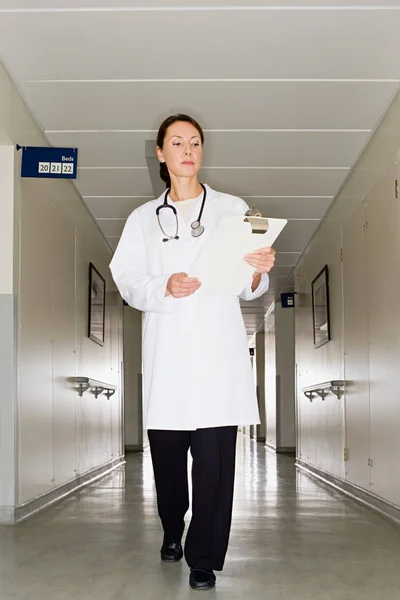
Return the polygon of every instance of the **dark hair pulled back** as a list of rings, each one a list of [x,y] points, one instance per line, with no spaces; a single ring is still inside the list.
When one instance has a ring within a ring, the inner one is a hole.
[[[204,143],[204,135],[203,131],[201,127],[196,120],[189,116],[184,114],[177,114],[171,116],[164,120],[159,129],[157,137],[157,146],[162,149],[163,147],[164,141],[168,128],[173,124],[177,122],[186,122],[192,124],[197,130],[200,136],[202,144]],[[171,181],[168,169],[165,162],[160,164],[160,175],[161,179],[165,182],[167,188],[170,188],[171,184]]]

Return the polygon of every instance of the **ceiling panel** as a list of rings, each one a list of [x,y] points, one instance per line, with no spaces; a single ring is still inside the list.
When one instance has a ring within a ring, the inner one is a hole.
[[[109,195],[107,196],[120,195],[152,196],[152,189],[149,174],[147,170],[120,170],[116,169],[106,170],[101,169],[99,170],[78,170],[76,185],[78,190],[82,196],[89,195]]]
[[[254,301],[248,301],[240,300],[240,304],[248,306],[249,305],[259,306],[260,305],[266,306],[265,305],[274,298],[274,294],[270,292],[267,292],[266,294]]]
[[[166,78],[166,65],[174,65],[167,76],[177,78],[216,78],[379,78],[398,78],[400,74],[398,59],[400,52],[400,37],[398,33],[398,11],[377,10],[371,11],[270,10],[212,11],[113,11],[52,12],[8,12],[0,14],[0,37],[7,48],[6,64],[18,79],[87,79]],[[229,46],[229,52],[221,51],[221,31],[224,48]],[[133,60],[145,53],[145,60]],[[205,32],[207,43],[202,43]],[[109,35],[116,30],[119,35]]]
[[[146,157],[145,152],[146,140],[155,138],[155,134],[148,132],[137,132],[133,133],[113,132],[78,133],[69,132],[67,133],[48,133],[47,136],[53,146],[68,147],[75,147],[79,148],[79,165],[86,167],[101,166],[105,167],[122,166],[141,166],[146,167]]]
[[[274,300],[275,296],[276,295],[268,293],[264,295],[259,299],[263,301],[261,303],[259,300],[258,304],[255,304],[254,301],[248,301],[240,300],[240,303],[241,307],[245,308],[249,308],[251,309],[253,307],[257,309],[259,308],[263,308],[265,313],[265,308],[270,302]]]
[[[276,166],[349,167],[354,163],[362,147],[367,143],[370,133],[368,132],[266,132],[254,131],[256,132],[231,132],[227,133],[211,132],[206,134],[205,156],[204,165],[225,166]]]
[[[87,83],[20,83],[23,92],[32,110],[46,130],[130,130],[157,129],[164,118],[177,112],[185,112],[197,118],[202,126],[207,129],[371,129],[386,110],[397,89],[397,84],[389,82],[376,83],[358,82],[351,83],[325,82],[281,82],[173,82],[141,83],[135,82]]]
[[[273,286],[280,282],[288,277],[288,273],[281,272],[279,269],[274,269],[269,273],[270,278],[271,286]]]
[[[219,169],[200,171],[200,180],[208,184],[214,189],[239,196],[278,195],[333,195],[342,183],[347,174],[348,170],[317,170],[313,169],[305,170],[287,169],[283,170],[269,169],[252,170],[242,169]],[[152,196],[152,190],[148,171],[144,169],[116,169],[79,169],[76,182],[78,189],[83,196],[89,195],[94,196],[109,195]]]
[[[276,255],[275,268],[282,265],[294,267],[300,257],[300,253],[277,253]]]
[[[264,303],[260,303],[256,304],[252,302],[246,301],[241,301],[241,304],[243,308],[243,312],[247,314],[254,314],[265,313],[265,307]]]
[[[293,267],[289,266],[284,266],[276,265],[273,270],[274,275],[278,278],[287,278],[293,270]]]
[[[135,209],[150,199],[151,198],[125,198],[96,197],[92,198],[85,198],[86,204],[93,215],[97,218],[122,218],[126,219],[131,213]]]
[[[333,0],[308,0],[305,7],[302,0],[253,0],[250,7],[242,0],[210,0],[205,7],[195,0],[0,0],[0,55],[52,145],[79,147],[80,166],[76,185],[112,247],[116,247],[126,218],[135,208],[153,196],[157,181],[158,164],[148,156],[159,124],[169,113],[186,112],[197,118],[206,131],[204,166],[199,178],[216,189],[243,197],[249,205],[257,205],[266,216],[290,219],[274,246],[277,251],[276,268],[271,272],[269,293],[252,303],[242,303],[249,334],[263,326],[263,315],[282,290],[293,291],[293,268],[399,87],[400,65],[399,10],[389,10],[390,5],[400,7],[400,1],[385,0],[385,4],[369,0]]]
[[[280,237],[274,242],[273,246],[277,253],[286,252],[293,252],[300,253],[304,251],[304,244],[297,238],[288,239],[286,238],[284,239]]]
[[[320,220],[290,220],[285,227],[282,232],[280,236],[281,240],[286,240],[296,238],[301,242],[303,242],[305,246],[315,232],[320,223]]]
[[[351,166],[370,136],[370,132],[255,132],[207,132],[204,159],[204,166],[307,166],[324,167]],[[154,139],[154,147],[156,134],[149,132],[116,132],[72,133],[49,133],[48,138],[54,146],[79,147],[79,165],[84,166],[146,166],[145,148],[147,140]]]
[[[262,170],[217,169],[219,170],[206,170],[201,173],[201,179],[215,189],[240,196],[267,195],[275,196],[280,195],[309,195],[314,196],[335,194],[349,171],[345,170],[293,170],[289,169],[281,170],[270,169]]]

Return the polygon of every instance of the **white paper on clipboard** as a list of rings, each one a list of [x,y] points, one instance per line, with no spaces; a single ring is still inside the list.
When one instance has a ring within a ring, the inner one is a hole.
[[[234,215],[222,218],[201,251],[189,273],[190,277],[197,277],[202,284],[197,293],[213,295],[239,295],[243,290],[254,272],[254,268],[247,264],[244,259],[244,255],[262,247],[271,247],[287,223],[286,219],[268,219],[268,231],[262,234],[253,233],[252,226],[243,216]]]

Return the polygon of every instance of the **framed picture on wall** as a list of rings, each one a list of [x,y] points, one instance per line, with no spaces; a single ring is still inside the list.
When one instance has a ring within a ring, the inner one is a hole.
[[[326,264],[324,267],[312,282],[312,300],[313,322],[314,347],[318,348],[326,343],[330,341],[330,321],[329,298],[329,280],[328,267]]]
[[[100,345],[104,346],[105,336],[105,309],[106,283],[104,279],[92,263],[89,264],[89,301],[88,324],[88,337]]]

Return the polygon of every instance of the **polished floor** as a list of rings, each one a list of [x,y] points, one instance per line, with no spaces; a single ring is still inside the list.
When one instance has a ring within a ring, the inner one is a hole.
[[[150,457],[148,451],[143,455],[129,455],[126,467],[47,510],[14,527],[0,526],[0,600],[182,600],[200,593],[231,600],[390,600],[400,597],[400,527],[388,520],[295,470],[293,458],[276,455],[245,436],[239,435],[234,517],[231,540],[225,571],[218,575],[216,590],[196,593],[189,588],[186,563],[164,564],[159,559],[161,532],[157,515]]]

